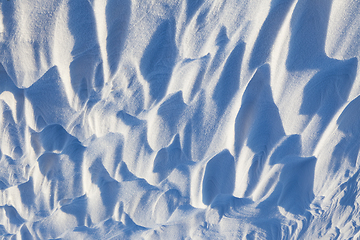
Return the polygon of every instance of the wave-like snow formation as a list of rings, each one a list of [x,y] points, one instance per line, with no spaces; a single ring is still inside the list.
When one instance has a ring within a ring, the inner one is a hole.
[[[359,201],[360,155],[360,85],[358,61],[360,54],[360,2],[352,0],[184,0],[180,1],[100,0],[2,0],[0,6],[0,234],[7,239],[297,239],[360,239]]]

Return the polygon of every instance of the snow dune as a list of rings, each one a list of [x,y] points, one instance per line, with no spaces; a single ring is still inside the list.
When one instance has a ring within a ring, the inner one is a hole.
[[[0,2],[0,233],[4,239],[353,239],[360,238],[359,204],[360,86],[358,63],[360,44],[359,38],[360,2],[349,0],[237,0],[221,1],[193,0],[174,1],[100,0],[8,0]]]

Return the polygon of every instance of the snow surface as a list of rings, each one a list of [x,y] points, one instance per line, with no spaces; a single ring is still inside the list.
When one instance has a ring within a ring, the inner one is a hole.
[[[360,0],[144,0],[1,0],[0,8],[0,234],[6,239],[346,239],[360,239],[359,189],[360,167],[360,84],[358,62],[360,54]]]

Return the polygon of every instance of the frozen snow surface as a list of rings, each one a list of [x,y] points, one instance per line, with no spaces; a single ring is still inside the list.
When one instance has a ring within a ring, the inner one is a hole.
[[[360,1],[351,0],[73,0],[1,0],[0,7],[0,233],[5,239],[295,239],[360,239],[360,155],[360,83],[358,61],[360,54]]]

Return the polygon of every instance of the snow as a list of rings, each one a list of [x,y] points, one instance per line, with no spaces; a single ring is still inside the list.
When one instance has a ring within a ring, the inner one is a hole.
[[[209,1],[205,0],[159,1],[119,0],[4,0],[0,4],[0,235],[5,239],[354,239],[360,238],[359,204],[360,88],[358,61],[360,54],[359,2],[352,0],[254,0]]]

